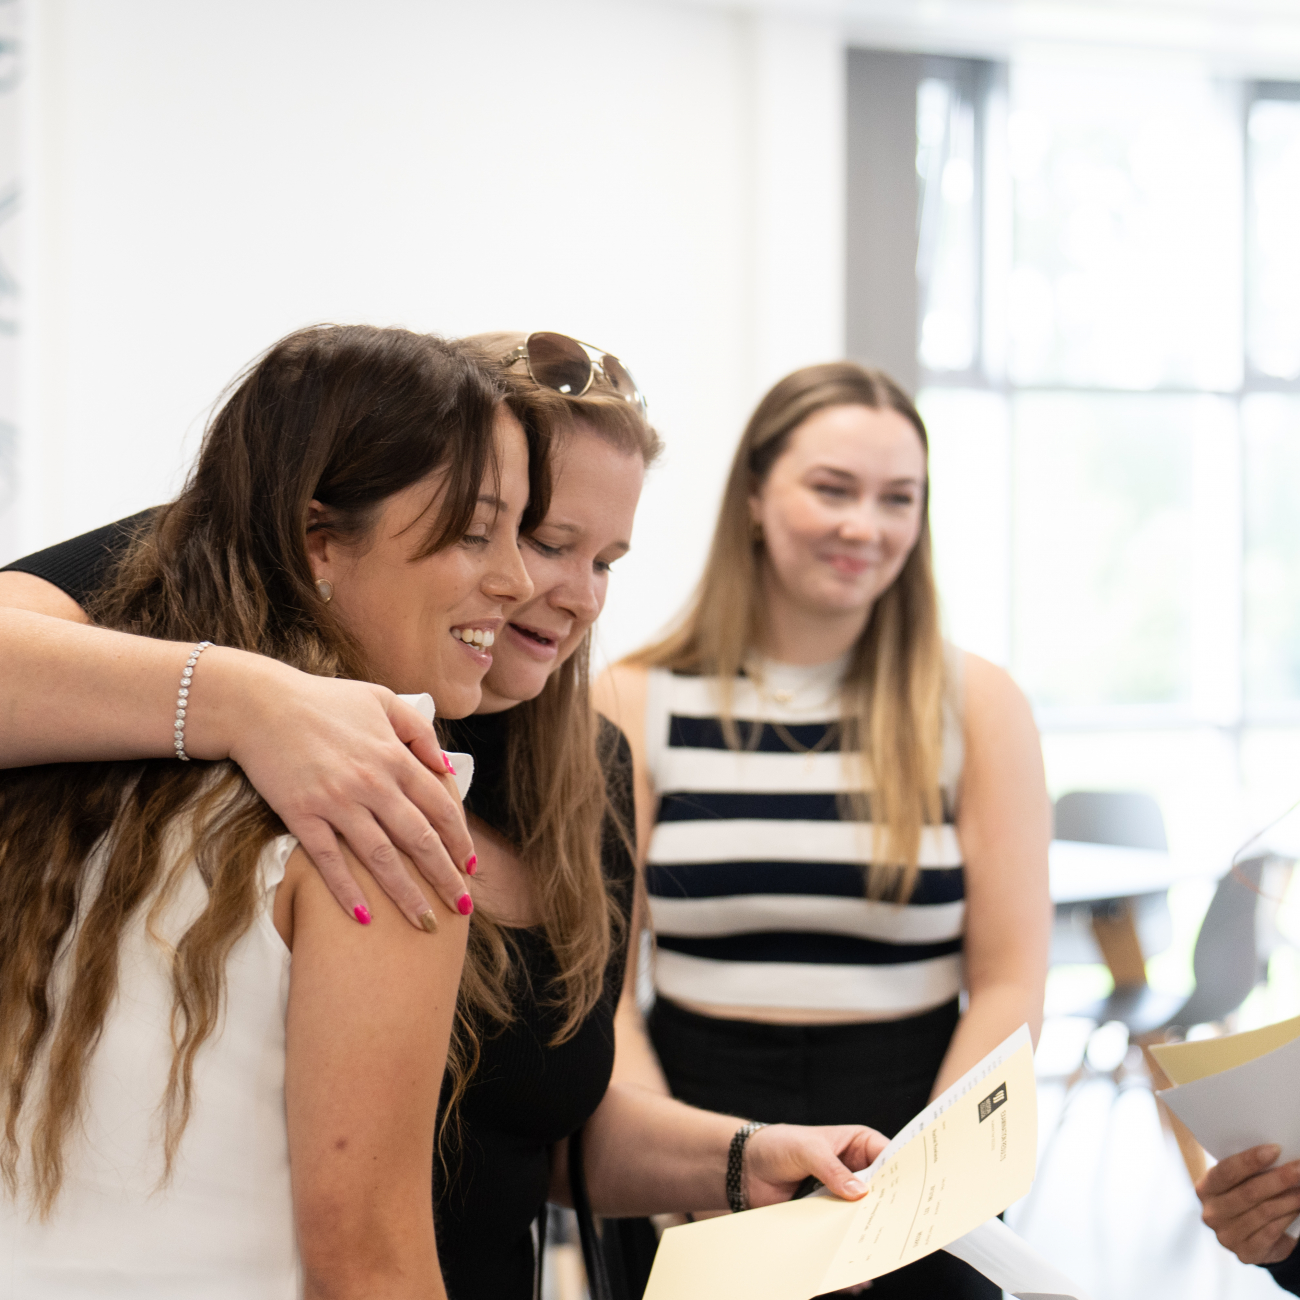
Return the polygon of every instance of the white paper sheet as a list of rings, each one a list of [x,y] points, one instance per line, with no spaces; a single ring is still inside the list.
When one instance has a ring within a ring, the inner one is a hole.
[[[1019,1300],[1092,1300],[1087,1294],[1067,1277],[1040,1257],[1012,1230],[995,1217],[945,1247],[947,1251],[965,1262]]]
[[[474,761],[472,755],[456,752],[447,752],[455,772],[454,777],[461,799],[465,798],[471,786],[474,772]],[[418,694],[401,694],[397,697],[413,707],[429,721],[433,722],[435,715],[435,704],[428,692]]]
[[[1221,1160],[1262,1143],[1281,1146],[1280,1164],[1300,1158],[1300,1107],[1296,1100],[1296,1081],[1300,1076],[1300,1037],[1245,1063],[1157,1093],[1210,1154]],[[1286,1229],[1291,1238],[1300,1238],[1300,1217]]]
[[[1033,1044],[1027,1025],[1023,1025],[1006,1040],[904,1126],[866,1170],[858,1172],[857,1176],[868,1184],[898,1151],[959,1100],[973,1091],[992,1074],[1003,1067],[1004,1063],[1021,1048],[1028,1044],[1032,1056]],[[832,1194],[822,1186],[812,1196],[824,1196]]]

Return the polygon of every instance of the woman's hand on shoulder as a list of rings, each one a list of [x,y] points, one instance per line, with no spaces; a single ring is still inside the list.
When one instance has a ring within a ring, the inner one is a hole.
[[[868,1167],[889,1142],[876,1130],[856,1125],[810,1127],[777,1123],[758,1130],[745,1142],[743,1180],[749,1206],[756,1207],[787,1201],[810,1174],[815,1177],[834,1194],[848,1200],[858,1200],[866,1191],[866,1185],[854,1175]]]
[[[387,688],[368,683],[314,676],[264,658],[212,647],[204,657],[196,677],[188,745],[194,757],[232,758],[304,847],[343,910],[360,921],[370,914],[366,899],[340,847],[340,836],[413,926],[420,926],[431,905],[400,857],[404,853],[452,911],[467,892],[463,871],[473,866],[473,846],[458,795],[431,723]]]

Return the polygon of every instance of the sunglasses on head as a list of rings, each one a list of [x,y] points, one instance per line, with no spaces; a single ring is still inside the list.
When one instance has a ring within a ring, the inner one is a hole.
[[[615,392],[645,415],[647,403],[632,376],[618,359],[598,348],[562,334],[550,332],[535,332],[528,335],[523,344],[501,358],[503,367],[524,359],[530,377],[537,383],[567,396],[580,397],[589,392],[598,370]]]

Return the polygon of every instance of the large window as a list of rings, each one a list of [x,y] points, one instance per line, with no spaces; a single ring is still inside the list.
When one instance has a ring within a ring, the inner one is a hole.
[[[1075,786],[1148,788],[1162,799],[1175,839],[1218,853],[1245,824],[1300,788],[1300,619],[1300,131],[1300,86],[1219,81],[1188,74],[926,58],[916,64],[917,276],[916,347],[919,401],[931,429],[937,566],[949,632],[958,642],[1008,665],[1036,706],[1055,792]]]

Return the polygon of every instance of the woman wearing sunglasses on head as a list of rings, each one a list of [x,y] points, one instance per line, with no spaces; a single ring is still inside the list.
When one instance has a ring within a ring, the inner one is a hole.
[[[0,1157],[0,1293],[32,1300],[79,1297],[441,1297],[428,1170],[470,911],[434,904],[423,928],[409,927],[355,858],[350,865],[374,928],[358,927],[339,910],[303,851],[234,762],[197,762],[190,729],[226,648],[324,678],[383,681],[388,691],[432,692],[451,715],[477,707],[488,657],[465,642],[472,629],[498,626],[532,592],[516,541],[530,493],[528,437],[494,377],[465,348],[398,330],[328,326],[289,335],[253,365],[214,417],[185,490],[126,549],[93,597],[90,611],[99,627],[190,647],[172,679],[170,757],[21,767],[0,773],[0,1082],[6,1115]]]
[[[757,406],[734,458],[704,577],[678,626],[667,638],[614,667],[597,685],[597,704],[629,737],[634,757],[638,829],[657,947],[649,1042],[631,1001],[620,1007],[617,1078],[661,1086],[694,1105],[768,1120],[815,1124],[864,1121],[892,1134],[1023,1022],[1040,1025],[1050,913],[1046,872],[1050,817],[1036,732],[1025,700],[1003,671],[942,641],[930,561],[926,432],[913,404],[886,376],[846,362],[799,370],[778,383]],[[872,1296],[996,1296],[997,1288],[951,1256],[941,1253],[873,1283]]]
[[[496,639],[480,711],[447,727],[448,743],[475,755],[476,783],[466,803],[481,861],[458,1019],[459,1042],[476,1066],[450,1072],[444,1093],[452,1119],[437,1178],[441,1262],[451,1297],[526,1297],[534,1284],[533,1223],[549,1199],[570,1202],[567,1136],[582,1129],[582,1162],[593,1211],[611,1216],[726,1208],[729,1162],[742,1180],[735,1192],[759,1204],[789,1197],[805,1174],[819,1171],[837,1191],[861,1194],[848,1178],[884,1143],[877,1133],[855,1126],[813,1130],[782,1126],[737,1142],[740,1120],[697,1110],[635,1086],[609,1085],[613,1056],[613,1019],[622,988],[633,899],[631,763],[625,739],[590,709],[587,684],[591,629],[604,604],[611,564],[628,550],[643,476],[660,447],[635,386],[618,360],[559,334],[490,334],[469,340],[501,367],[515,396],[553,436],[552,491],[548,513],[521,543],[535,595],[511,614]]]
[[[777,1126],[746,1142],[738,1120],[704,1113],[640,1088],[607,1087],[612,1061],[612,1022],[624,970],[634,871],[623,828],[631,823],[629,754],[618,732],[595,719],[586,694],[588,633],[603,603],[609,565],[627,549],[644,469],[659,447],[632,382],[612,356],[592,363],[585,345],[558,335],[490,335],[476,341],[483,358],[503,369],[511,407],[529,427],[558,431],[550,509],[522,543],[535,594],[492,626],[481,715],[448,728],[449,741],[476,756],[476,781],[469,803],[482,860],[440,1117],[441,1146],[433,1167],[440,1267],[451,1297],[524,1297],[531,1292],[534,1265],[531,1226],[548,1198],[569,1199],[566,1137],[585,1124],[584,1163],[594,1210],[612,1215],[723,1208],[738,1196],[758,1204],[786,1197],[810,1173],[847,1195],[861,1194],[849,1177],[884,1144],[879,1135],[855,1125],[816,1130]]]

